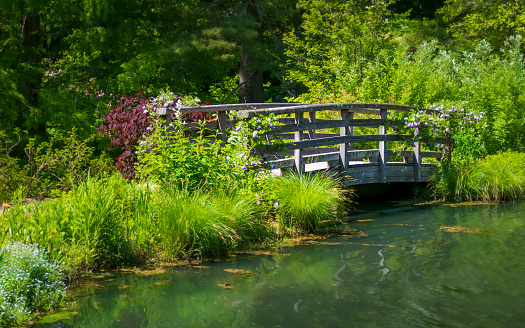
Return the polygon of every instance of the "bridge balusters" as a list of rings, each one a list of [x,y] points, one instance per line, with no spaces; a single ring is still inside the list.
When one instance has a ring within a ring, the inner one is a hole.
[[[346,178],[349,159],[348,161],[347,155],[348,149],[349,151],[348,143],[341,143],[340,146],[340,165],[339,170],[342,175],[343,183],[345,184],[346,182]],[[350,115],[348,109],[341,109],[341,118],[344,122],[344,120],[349,120]],[[347,126],[340,127],[340,136],[348,136],[350,133],[348,124]]]
[[[388,114],[386,109],[380,109],[380,117],[383,121],[382,125],[379,128],[379,134],[386,138],[379,142],[379,168],[378,166],[379,174],[379,183],[386,183],[387,179],[387,157],[386,159],[387,154],[386,131],[385,121]]]
[[[227,122],[226,115],[225,111],[218,111],[217,114],[217,118],[218,128],[220,131],[220,137],[223,142],[227,142],[226,127]]]
[[[316,120],[316,112],[314,111],[312,111],[308,113],[309,115],[309,121],[310,123],[314,123]],[[311,140],[316,138],[316,130],[314,129],[308,131],[310,141]]]
[[[419,142],[414,142],[414,149],[413,162],[414,178],[414,182],[420,182],[421,178],[421,143]],[[415,128],[414,132],[414,136],[417,136],[419,133],[419,128]]]
[[[294,158],[295,170],[299,173],[303,173],[304,171],[303,154],[303,149],[295,149],[294,152]],[[295,115],[295,124],[298,125],[302,123],[304,117],[303,112],[296,112]],[[297,131],[295,132],[294,133],[294,142],[298,142],[302,141],[303,133],[303,131]]]

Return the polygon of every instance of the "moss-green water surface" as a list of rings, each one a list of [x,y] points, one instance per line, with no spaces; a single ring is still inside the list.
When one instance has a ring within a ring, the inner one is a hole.
[[[388,215],[375,216],[369,220],[362,216],[348,226],[365,232],[368,237],[328,239],[316,244],[282,249],[279,255],[238,255],[231,261],[205,263],[198,266],[172,267],[157,275],[142,276],[131,273],[106,275],[94,279],[77,292],[75,315],[50,323],[34,324],[34,327],[429,327],[520,327],[525,322],[525,203],[509,204],[427,208]]]

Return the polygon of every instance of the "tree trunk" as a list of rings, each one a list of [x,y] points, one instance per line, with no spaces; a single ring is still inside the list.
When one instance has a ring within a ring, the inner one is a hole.
[[[27,69],[32,71],[31,78],[26,80],[24,84],[27,89],[25,95],[30,106],[38,106],[38,95],[42,80],[42,74],[34,67],[39,67],[41,64],[41,57],[39,52],[39,48],[41,44],[40,23],[40,18],[38,12],[32,10],[31,12],[23,15],[20,22],[20,36],[24,49],[23,54],[20,58],[20,62],[22,67],[26,66]]]
[[[262,34],[262,28],[260,25],[257,29],[258,35],[256,39],[245,39],[241,41],[241,52],[239,76],[239,102],[241,103],[264,102],[263,75],[263,70],[259,67],[257,58],[256,49],[260,49],[259,45],[263,43]],[[262,18],[253,0],[250,0],[246,11],[248,15],[258,23],[261,24],[261,20]]]

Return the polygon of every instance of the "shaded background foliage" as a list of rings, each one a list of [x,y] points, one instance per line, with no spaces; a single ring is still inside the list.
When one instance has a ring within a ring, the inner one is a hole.
[[[194,95],[213,103],[243,101],[364,102],[381,102],[420,106],[435,104],[464,106],[464,100],[472,110],[485,112],[487,118],[482,137],[487,155],[505,149],[523,151],[524,111],[523,47],[517,34],[523,33],[525,9],[521,2],[496,0],[484,1],[449,0],[445,1],[401,0],[382,2],[371,0],[334,1],[306,0],[154,0],[118,2],[114,0],[0,0],[0,128],[3,132],[3,163],[14,163],[8,158],[17,158],[21,166],[29,161],[24,151],[31,138],[36,144],[48,141],[53,135],[74,130],[81,140],[89,140],[95,158],[108,148],[110,141],[96,131],[111,109],[119,108],[121,95],[134,95],[141,92],[145,100],[167,87],[184,95]],[[114,161],[121,153],[111,152]]]

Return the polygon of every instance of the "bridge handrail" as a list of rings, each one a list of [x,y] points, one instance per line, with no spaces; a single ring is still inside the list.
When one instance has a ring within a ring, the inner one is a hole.
[[[273,115],[278,116],[290,114],[294,114],[296,118],[285,118],[279,120],[289,123],[275,128],[269,135],[292,132],[294,141],[283,145],[284,149],[294,152],[293,158],[278,159],[271,162],[280,167],[292,167],[299,172],[304,172],[306,162],[322,160],[334,164],[339,163],[338,167],[341,173],[347,172],[349,160],[353,158],[360,158],[374,159],[378,168],[378,182],[387,182],[387,162],[393,151],[386,149],[386,141],[392,141],[413,140],[414,146],[414,151],[401,151],[405,163],[413,163],[415,182],[421,181],[422,157],[431,157],[439,159],[447,154],[439,152],[427,152],[421,151],[421,143],[426,142],[447,144],[446,151],[454,141],[450,138],[430,138],[414,140],[413,135],[387,135],[386,130],[389,111],[397,111],[408,112],[413,110],[422,111],[429,114],[439,114],[438,110],[390,104],[368,103],[299,104],[295,103],[246,103],[244,104],[210,105],[197,107],[187,107],[179,109],[171,107],[158,109],[157,114],[164,116],[169,124],[172,113],[217,112],[217,122],[208,122],[207,127],[217,128],[221,132],[220,137],[226,142],[226,129],[235,126],[236,121],[227,117],[226,111],[237,110],[238,118],[248,118],[260,115]],[[332,152],[305,156],[302,152],[306,149],[339,144],[339,152]],[[340,111],[340,119],[331,119],[319,120],[315,118],[317,111]],[[374,127],[379,128],[379,133],[372,135],[353,135],[353,127]],[[358,150],[352,150],[353,142],[379,142],[378,149]],[[339,136],[330,135],[328,136],[315,132],[320,129],[336,128],[340,128]],[[377,115],[380,119],[354,119],[354,113]],[[258,153],[268,154],[272,148],[263,146],[256,149]],[[308,113],[309,122],[305,121],[304,113]],[[308,140],[304,140],[303,133],[308,135]],[[195,128],[196,124],[186,124]],[[391,166],[397,163],[388,163]]]

